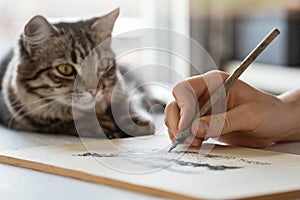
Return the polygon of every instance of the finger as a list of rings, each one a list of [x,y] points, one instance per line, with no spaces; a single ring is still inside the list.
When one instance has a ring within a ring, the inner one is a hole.
[[[205,94],[210,94],[217,89],[220,85],[224,83],[224,81],[229,75],[226,73],[221,71],[213,70],[199,76],[192,77],[187,80],[189,84],[193,89],[194,92],[197,97],[200,97],[204,95]]]
[[[173,90],[173,94],[176,100],[176,102],[180,111],[180,119],[178,123],[178,130],[182,130],[190,125],[197,110],[198,104],[197,96],[196,96],[194,91],[188,81],[184,81],[176,85]]]
[[[200,147],[202,145],[203,139],[195,137],[194,135],[189,135],[184,142],[186,144],[196,147]]]
[[[197,119],[193,122],[191,129],[191,130],[194,135],[195,136],[199,138],[205,138],[205,137],[208,132],[209,127],[209,123],[205,121]]]
[[[200,120],[198,118],[194,123],[193,121],[192,131],[195,136],[200,138],[209,137],[218,137],[230,133],[240,131],[250,131],[254,129],[258,124],[257,117],[253,113],[250,108],[244,105],[235,108],[225,113],[223,113],[201,117]],[[206,128],[205,125],[209,125],[207,130]]]
[[[223,82],[228,76],[226,73],[218,71],[212,71],[204,75],[193,77],[188,79],[187,81],[181,82],[175,86],[173,90],[173,94],[176,100],[180,110],[180,119],[178,129],[182,130],[187,127],[191,124],[196,112],[198,111],[199,107],[198,103],[202,105],[209,97]],[[198,102],[198,97],[202,98]]]
[[[169,135],[172,141],[173,141],[176,136],[176,135],[178,132],[178,126],[180,115],[180,111],[178,105],[173,101],[166,106],[165,111],[165,123],[168,128]]]

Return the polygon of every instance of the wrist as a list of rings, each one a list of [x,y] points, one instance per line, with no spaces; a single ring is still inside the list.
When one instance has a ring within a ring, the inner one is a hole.
[[[278,138],[277,142],[298,141],[300,141],[300,94],[300,90],[294,90],[296,91],[291,91],[278,96],[278,98],[282,101],[283,105],[284,114],[283,115],[284,119],[282,119],[284,123],[283,122],[283,126],[286,126],[286,130],[283,134],[282,137]]]

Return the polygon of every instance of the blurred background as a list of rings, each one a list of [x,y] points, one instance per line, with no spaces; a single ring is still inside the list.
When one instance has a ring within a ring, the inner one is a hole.
[[[21,33],[25,24],[35,15],[40,14],[52,20],[72,20],[100,16],[120,6],[121,14],[114,29],[114,34],[117,38],[114,43],[117,52],[124,52],[137,46],[142,46],[151,43],[167,48],[170,52],[151,50],[128,53],[118,59],[134,67],[146,66],[146,72],[139,74],[144,80],[163,82],[174,84],[182,78],[203,73],[211,69],[219,69],[231,72],[241,61],[263,38],[269,32],[275,27],[282,31],[280,35],[259,57],[242,78],[250,84],[269,92],[279,94],[288,90],[300,87],[300,0],[159,0],[142,1],[138,0],[118,0],[114,1],[96,0],[83,1],[77,0],[70,1],[46,0],[42,1],[36,0],[0,0],[0,54],[2,55],[14,44]],[[194,44],[201,46],[208,53],[206,58],[201,57],[198,49],[194,48]],[[165,31],[148,31],[144,28],[158,28]],[[183,56],[172,53],[172,49],[177,49]],[[203,59],[193,66],[189,61]],[[132,34],[123,34],[130,30]],[[134,31],[143,29],[146,31]]]

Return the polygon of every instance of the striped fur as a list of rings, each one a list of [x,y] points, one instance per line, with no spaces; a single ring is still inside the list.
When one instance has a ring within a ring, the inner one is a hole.
[[[142,115],[140,110],[134,105],[139,105],[149,101],[145,97],[145,93],[138,94],[131,102],[127,94],[134,89],[135,80],[123,79],[115,60],[115,56],[110,47],[111,32],[115,21],[119,13],[118,9],[104,16],[74,23],[64,23],[50,24],[43,16],[34,16],[25,27],[24,31],[15,47],[2,61],[0,70],[1,92],[0,101],[1,105],[0,122],[4,125],[13,129],[38,132],[71,134],[83,136],[101,137],[105,136],[109,138],[124,137],[131,135],[145,135],[154,133],[154,127],[148,116]],[[73,67],[75,75],[70,76],[62,75],[56,67],[62,64],[67,64]]]

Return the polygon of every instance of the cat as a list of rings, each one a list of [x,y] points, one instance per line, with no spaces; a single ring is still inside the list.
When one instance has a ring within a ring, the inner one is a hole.
[[[45,133],[60,133],[90,137],[106,137],[110,139],[124,137],[155,134],[154,124],[147,113],[152,101],[147,92],[140,88],[136,89],[138,81],[135,77],[124,77],[126,70],[116,62],[114,53],[110,46],[112,30],[119,13],[119,8],[103,16],[75,22],[50,23],[45,17],[38,15],[34,17],[26,24],[23,32],[13,50],[8,53],[1,62],[0,75],[1,90],[0,101],[1,108],[0,113],[0,123],[12,129]],[[129,95],[132,90],[137,91],[133,98]]]

